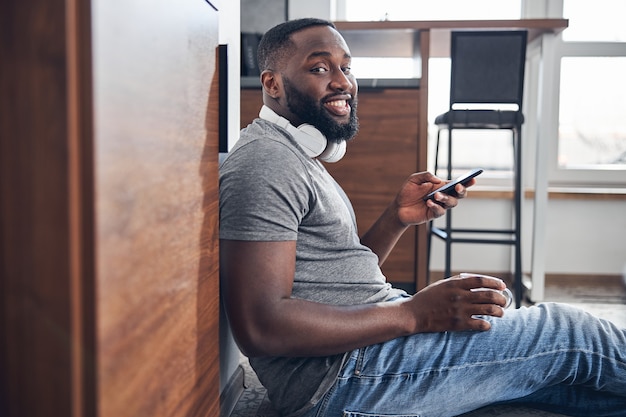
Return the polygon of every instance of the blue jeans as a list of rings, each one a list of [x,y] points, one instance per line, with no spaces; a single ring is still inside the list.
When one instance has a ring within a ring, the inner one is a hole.
[[[572,416],[626,416],[626,330],[567,305],[548,303],[516,310],[507,310],[503,318],[487,318],[492,324],[492,330],[485,332],[455,332],[419,334],[356,350],[351,353],[333,386],[307,417],[348,417],[375,416],[414,417],[455,416],[493,403],[518,403]]]

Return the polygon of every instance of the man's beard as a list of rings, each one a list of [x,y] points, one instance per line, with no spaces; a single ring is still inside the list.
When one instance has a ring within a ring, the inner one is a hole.
[[[305,123],[311,124],[321,132],[329,141],[338,143],[352,139],[358,131],[359,127],[358,118],[356,114],[357,101],[355,97],[350,104],[351,108],[349,122],[345,124],[339,124],[326,112],[322,105],[316,102],[308,96],[302,93],[283,76],[283,81],[286,95],[287,105],[290,111],[301,119]]]

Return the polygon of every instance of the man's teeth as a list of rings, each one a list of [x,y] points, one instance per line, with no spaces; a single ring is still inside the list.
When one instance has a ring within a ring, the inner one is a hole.
[[[328,102],[328,105],[336,107],[345,107],[346,105],[346,100],[335,100],[337,101],[332,101]]]

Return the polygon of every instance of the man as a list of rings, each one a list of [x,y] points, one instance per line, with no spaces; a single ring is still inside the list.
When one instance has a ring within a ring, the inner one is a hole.
[[[433,284],[412,296],[389,286],[379,267],[406,228],[441,216],[467,194],[464,186],[456,185],[456,197],[438,193],[434,201],[423,201],[424,196],[445,182],[428,173],[412,174],[372,228],[359,237],[349,201],[318,159],[338,159],[345,143],[357,133],[357,83],[350,71],[350,49],[331,23],[313,18],[282,23],[265,34],[258,51],[264,104],[259,118],[241,132],[241,137],[220,168],[220,264],[225,305],[235,338],[268,392],[273,403],[283,416],[454,416],[492,403],[519,400],[535,406],[577,416],[626,416],[626,333],[613,325],[563,305],[548,304],[504,313],[505,298],[497,291],[506,289],[501,280],[478,276],[453,277]],[[478,287],[496,291],[475,291]]]

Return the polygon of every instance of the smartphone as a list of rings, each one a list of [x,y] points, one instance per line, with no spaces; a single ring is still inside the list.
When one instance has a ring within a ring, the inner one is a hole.
[[[422,200],[426,201],[434,198],[435,193],[440,192],[445,193],[450,195],[454,195],[454,187],[458,184],[466,185],[471,179],[477,176],[484,171],[481,169],[474,169],[437,189],[425,196]]]

